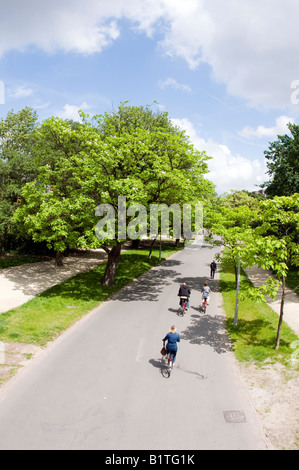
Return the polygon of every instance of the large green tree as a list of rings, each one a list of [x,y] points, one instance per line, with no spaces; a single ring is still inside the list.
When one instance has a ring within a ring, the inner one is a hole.
[[[197,151],[190,143],[188,138],[184,132],[173,125],[167,113],[154,113],[148,108],[121,105],[116,113],[108,114],[99,117],[98,122],[100,132],[103,140],[111,149],[106,168],[109,176],[106,193],[108,202],[117,210],[118,195],[126,196],[128,205],[132,203],[140,203],[145,206],[148,212],[150,204],[164,204],[168,205],[189,203],[193,204],[209,197],[215,187],[203,177],[208,171],[206,160],[208,159],[204,152]],[[114,267],[121,250],[121,246],[125,240],[117,237],[113,240],[112,247],[108,253],[108,263],[104,283],[110,283],[114,276]]]
[[[237,277],[238,265],[241,257],[244,234],[257,217],[257,210],[249,208],[247,205],[238,205],[234,207],[229,207],[226,205],[221,205],[217,211],[215,209],[211,211],[207,218],[208,227],[210,228],[210,233],[205,239],[213,246],[218,246],[222,248],[226,248],[227,255],[234,266],[236,283],[237,281]],[[221,250],[216,257],[220,259],[223,252]]]
[[[289,269],[293,266],[299,266],[299,247],[298,243],[299,231],[299,193],[292,196],[277,196],[272,199],[267,199],[260,202],[260,209],[255,228],[246,231],[243,235],[242,255],[245,264],[250,266],[257,265],[262,268],[271,270],[277,276],[278,282],[271,275],[267,283],[254,291],[264,293],[275,298],[279,286],[282,285],[282,291],[279,320],[275,345],[275,349],[279,349],[282,320],[283,321],[285,299],[286,293],[286,280]]]
[[[275,345],[275,349],[279,349],[282,322],[283,320],[286,291],[286,280],[290,267],[299,266],[299,193],[292,196],[277,196],[272,199],[264,199],[260,201],[257,210],[250,209],[246,205],[234,207],[223,206],[217,211],[210,213],[210,225],[212,232],[208,238],[213,245],[226,247],[231,260],[235,267],[235,273],[237,279],[237,266],[240,260],[244,268],[255,265],[263,269],[270,270],[276,276],[270,275],[264,284],[259,287],[248,288],[242,295],[248,295],[256,301],[265,301],[266,295],[275,299],[280,285],[282,292],[279,318]]]
[[[34,180],[37,174],[37,169],[36,156],[34,152],[35,135],[34,131],[37,124],[37,113],[30,108],[25,108],[15,113],[12,111],[8,113],[6,118],[0,120],[0,255],[9,238],[16,237],[25,236],[21,226],[16,226],[13,222],[12,217],[21,200],[21,194],[23,186],[28,182]]]
[[[265,151],[265,155],[267,162],[268,173],[271,179],[263,185],[267,195],[271,197],[278,196],[290,196],[295,193],[299,193],[299,126],[291,123],[288,125],[291,135],[278,136],[278,140],[270,144],[269,149]]]
[[[35,242],[46,242],[47,246],[56,252],[56,265],[62,265],[64,251],[69,249],[98,247],[99,243],[94,233],[93,227],[95,220],[94,212],[97,204],[96,199],[98,192],[96,175],[99,175],[100,164],[100,158],[96,158],[90,146],[95,147],[94,141],[101,143],[97,133],[87,124],[75,126],[71,122],[52,117],[44,122],[36,132],[36,151],[38,155],[39,167],[36,179],[24,186],[22,193],[23,202],[16,212],[14,220],[23,224],[27,232]]]
[[[109,205],[114,211],[116,226],[118,222],[119,197],[126,198],[126,208],[133,204],[140,204],[147,209],[151,203],[169,204],[197,203],[213,190],[213,185],[204,177],[207,172],[207,156],[202,152],[195,150],[184,133],[173,126],[167,114],[151,113],[148,108],[122,106],[117,113],[106,114],[90,121],[83,113],[83,125],[77,126],[57,118],[46,120],[39,130],[41,164],[36,181],[26,185],[22,193],[25,202],[17,212],[16,219],[22,222],[35,241],[45,241],[56,250],[59,261],[65,249],[69,248],[102,246],[108,254],[108,262],[103,282],[105,286],[113,284],[116,269],[123,244],[128,238],[127,231],[99,239],[96,235],[95,230],[100,212],[95,209]],[[131,214],[125,219],[126,228],[137,214]]]

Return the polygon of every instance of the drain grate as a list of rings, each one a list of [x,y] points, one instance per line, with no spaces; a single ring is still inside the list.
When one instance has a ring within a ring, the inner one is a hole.
[[[246,421],[245,413],[242,411],[225,411],[223,412],[225,420],[228,423],[245,423]]]

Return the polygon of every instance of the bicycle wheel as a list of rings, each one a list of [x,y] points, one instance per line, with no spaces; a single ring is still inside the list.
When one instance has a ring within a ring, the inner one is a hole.
[[[180,317],[184,316],[184,308],[180,306],[178,310],[178,316],[182,316]]]
[[[169,378],[170,376],[170,371],[167,365],[164,365],[161,370],[161,373],[164,378]]]
[[[168,358],[167,361],[164,365],[163,365],[161,369],[161,373],[164,378],[169,378],[171,373],[171,371],[169,367],[169,362],[170,362]]]

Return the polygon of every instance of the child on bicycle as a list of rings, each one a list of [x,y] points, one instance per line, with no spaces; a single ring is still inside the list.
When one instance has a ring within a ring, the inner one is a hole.
[[[208,282],[205,282],[203,287],[202,290],[202,300],[206,299],[207,303],[207,305],[209,305],[211,289],[210,288],[208,285]]]

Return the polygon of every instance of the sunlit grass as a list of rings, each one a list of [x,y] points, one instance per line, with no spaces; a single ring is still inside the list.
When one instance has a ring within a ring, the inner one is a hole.
[[[258,363],[266,361],[281,362],[285,364],[290,364],[291,355],[295,352],[290,345],[299,338],[284,322],[282,327],[280,345],[278,352],[274,350],[279,316],[265,303],[260,303],[248,298],[239,301],[238,318],[238,323],[236,327],[234,325],[234,320],[236,296],[236,288],[234,270],[232,266],[224,256],[222,264],[220,286],[223,298],[224,306],[227,318],[227,330],[232,340],[234,353],[239,361],[252,361]],[[242,271],[240,288],[241,292],[246,290],[246,284],[250,283],[245,273]]]
[[[113,294],[132,281],[159,263],[159,253],[157,248],[153,253],[151,260],[148,260],[148,250],[132,250],[124,252],[121,256],[117,270],[115,284],[111,287],[103,287],[101,282],[105,271],[106,263],[101,264],[91,271],[79,274],[72,278],[47,290],[25,304],[0,315],[0,341],[9,342],[31,343],[43,346],[56,337],[86,314],[106,300]],[[168,257],[175,251],[173,247],[163,247],[162,260]]]

